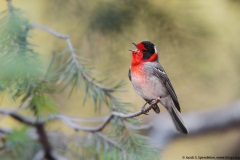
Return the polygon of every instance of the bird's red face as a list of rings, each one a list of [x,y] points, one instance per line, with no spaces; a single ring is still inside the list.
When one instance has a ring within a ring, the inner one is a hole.
[[[145,41],[141,42],[137,44],[133,43],[135,45],[136,49],[134,50],[129,50],[132,51],[132,65],[137,65],[143,62],[153,62],[157,60],[158,58],[157,51],[154,44],[148,41]]]

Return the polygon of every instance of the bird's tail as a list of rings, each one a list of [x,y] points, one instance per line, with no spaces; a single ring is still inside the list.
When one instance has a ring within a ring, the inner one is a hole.
[[[179,111],[177,110],[175,106],[172,106],[174,107],[170,107],[172,108],[168,110],[170,114],[176,128],[179,132],[184,134],[188,134],[188,131],[184,124],[182,119],[181,119]]]

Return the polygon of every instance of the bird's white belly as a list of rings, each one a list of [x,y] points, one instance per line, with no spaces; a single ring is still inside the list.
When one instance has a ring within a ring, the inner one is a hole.
[[[168,94],[168,92],[162,81],[161,81],[156,77],[155,76],[151,77],[146,76],[142,77],[138,76],[132,76],[132,83],[134,88],[138,94],[146,100],[150,100],[155,99],[159,97],[166,97]]]

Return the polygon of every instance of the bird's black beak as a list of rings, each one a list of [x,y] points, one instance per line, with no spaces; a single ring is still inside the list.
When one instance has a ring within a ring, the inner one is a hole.
[[[134,52],[136,52],[136,50],[129,49],[129,51]],[[132,42],[132,43],[137,49],[137,44],[136,44]]]

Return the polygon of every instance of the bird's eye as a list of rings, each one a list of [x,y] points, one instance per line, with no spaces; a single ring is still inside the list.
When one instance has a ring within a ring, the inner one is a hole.
[[[142,51],[143,53],[147,53],[145,52],[148,50],[144,49]]]

